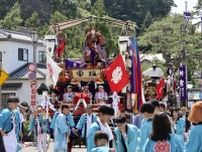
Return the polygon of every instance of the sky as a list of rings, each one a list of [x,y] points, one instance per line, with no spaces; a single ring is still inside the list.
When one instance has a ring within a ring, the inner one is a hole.
[[[198,0],[174,0],[174,1],[177,6],[178,7],[173,7],[171,11],[171,13],[176,13],[183,14],[183,13],[185,10],[185,1],[187,1],[187,10],[191,12],[192,11],[195,9],[193,7],[197,5]],[[192,23],[196,23],[200,21],[200,18],[198,17],[196,18],[191,20]]]
[[[185,0],[174,0],[174,1],[177,6],[178,7],[173,7],[171,11],[173,13],[178,13],[182,14],[185,10]],[[194,10],[193,7],[196,6],[198,0],[186,0],[188,3],[188,11],[190,11]]]

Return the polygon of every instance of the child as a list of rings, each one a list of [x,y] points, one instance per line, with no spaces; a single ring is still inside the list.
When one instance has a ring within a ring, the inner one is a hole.
[[[108,147],[109,138],[107,134],[101,131],[97,131],[99,132],[96,132],[94,139],[94,142],[97,148],[94,148],[90,151],[93,152],[114,152],[116,151]]]
[[[111,107],[104,105],[102,105],[99,109],[99,117],[96,122],[94,122],[91,126],[89,130],[89,133],[87,139],[87,151],[90,152],[94,147],[95,149],[94,137],[96,132],[98,131],[102,131],[106,133],[108,135],[110,143],[113,139],[113,135],[112,131],[107,123],[109,122],[114,114],[114,109]]]
[[[139,138],[140,133],[139,128],[138,130],[136,126],[129,124],[127,124],[125,116],[121,116],[116,119],[117,126],[114,131],[115,140],[114,140],[116,151],[117,152],[134,152],[138,151],[139,145],[138,136]]]

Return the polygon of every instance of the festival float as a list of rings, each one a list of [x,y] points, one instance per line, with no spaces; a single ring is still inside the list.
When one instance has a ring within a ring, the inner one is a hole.
[[[64,58],[65,45],[65,37],[62,30],[73,27],[85,22],[88,22],[95,19],[97,20],[101,20],[105,22],[123,27],[124,35],[119,37],[118,44],[119,42],[120,53],[123,58],[125,66],[127,67],[127,57],[125,52],[130,52],[128,45],[129,45],[130,37],[128,35],[131,29],[134,33],[136,27],[134,22],[128,21],[123,21],[115,19],[91,16],[80,19],[68,20],[63,22],[57,23],[50,27],[50,31],[55,32],[55,35],[46,35],[45,40],[47,53],[52,59],[61,69],[57,82],[55,84],[55,89],[60,93],[60,97],[65,91],[65,89],[68,85],[72,85],[73,92],[75,92],[75,96],[72,102],[69,104],[72,110],[74,116],[78,116],[82,115],[85,111],[85,107],[90,103],[93,107],[93,111],[97,112],[100,103],[94,101],[90,99],[88,95],[84,92],[79,89],[85,86],[89,86],[89,90],[94,95],[97,90],[96,86],[103,85],[106,91],[109,96],[109,100],[106,104],[114,105],[115,96],[119,99],[115,102],[120,102],[117,105],[121,110],[130,109],[132,108],[132,104],[131,99],[128,99],[127,90],[126,86],[121,92],[113,93],[110,87],[105,75],[103,71],[107,68],[107,66],[113,62],[113,59],[108,59],[106,51],[106,40],[103,34],[95,27],[90,27],[86,34],[84,46],[82,49],[83,57],[82,59],[76,59]],[[49,73],[54,73],[51,68],[47,65]]]

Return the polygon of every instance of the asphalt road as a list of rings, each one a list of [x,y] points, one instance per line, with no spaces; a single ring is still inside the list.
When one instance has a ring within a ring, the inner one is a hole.
[[[27,146],[23,148],[22,152],[38,152],[37,149],[37,147],[32,146],[28,144],[26,144]],[[73,147],[72,152],[86,152],[86,149],[84,148],[74,148]],[[53,141],[52,143],[51,141],[50,146],[47,152],[53,152]]]

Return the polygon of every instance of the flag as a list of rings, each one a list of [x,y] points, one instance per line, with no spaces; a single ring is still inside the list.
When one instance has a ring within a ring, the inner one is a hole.
[[[114,91],[118,93],[119,92],[129,83],[129,76],[127,72],[124,64],[123,59],[121,55],[118,55],[110,65],[105,69],[104,74],[105,74],[107,79],[112,92],[114,92]]]
[[[136,108],[138,109],[133,109],[136,111],[140,109],[142,105],[143,101],[142,100],[142,80],[141,65],[140,60],[139,53],[137,45],[137,41],[133,38],[130,38],[129,44],[129,48],[131,59],[132,66],[131,69],[131,93],[137,94],[137,104]]]
[[[52,83],[54,87],[55,86],[56,86],[58,79],[59,75],[62,70],[52,58],[48,55],[46,55],[47,59],[47,63],[46,64],[48,72],[48,75],[46,77],[47,84],[51,85]]]
[[[157,94],[156,99],[159,100],[162,98],[163,94],[163,89],[165,84],[164,79],[161,79],[157,85],[156,88],[156,92]]]

